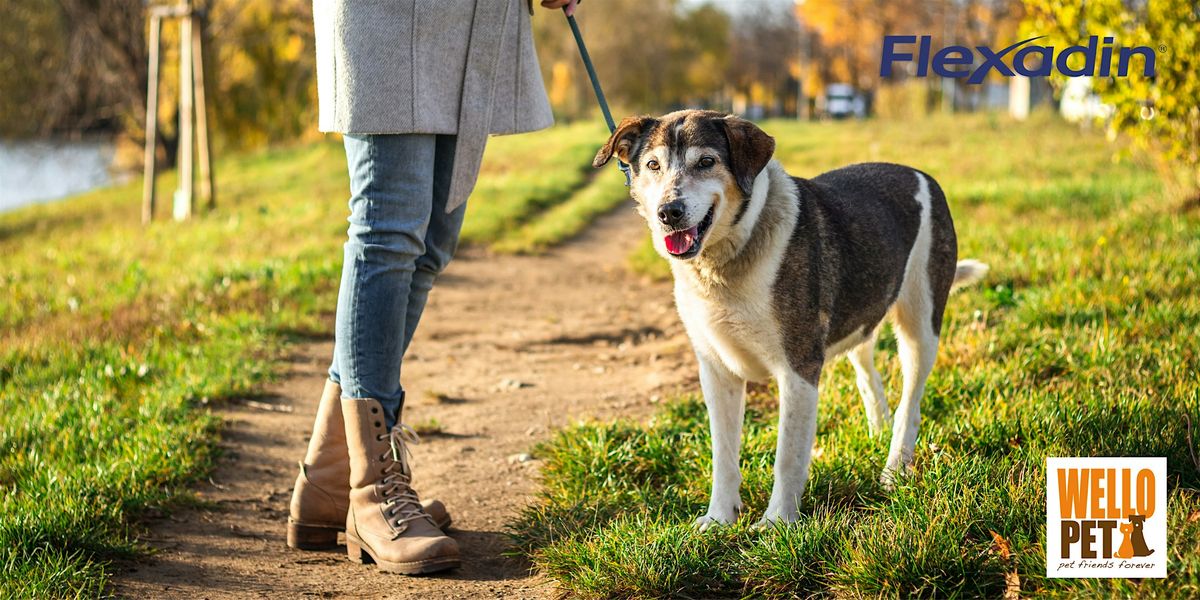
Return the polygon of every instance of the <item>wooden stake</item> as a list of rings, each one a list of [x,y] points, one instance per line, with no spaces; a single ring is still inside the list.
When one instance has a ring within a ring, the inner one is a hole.
[[[152,16],[150,22],[148,85],[146,112],[143,197],[142,216],[143,225],[152,222],[155,202],[157,122],[161,20],[158,16]]]
[[[210,210],[215,207],[215,193],[214,176],[212,171],[207,119],[207,107],[205,91],[205,73],[203,65],[203,51],[202,40],[204,28],[204,20],[198,20],[192,30],[193,79],[196,108],[196,126],[197,142],[199,157],[200,194],[206,201],[206,207]]]
[[[194,108],[194,80],[192,72],[193,61],[192,44],[193,17],[190,13],[182,16],[180,23],[180,91],[179,99],[180,129],[178,156],[179,190],[175,199],[174,216],[175,220],[185,220],[191,218],[193,206],[193,161],[194,139],[193,130]]]

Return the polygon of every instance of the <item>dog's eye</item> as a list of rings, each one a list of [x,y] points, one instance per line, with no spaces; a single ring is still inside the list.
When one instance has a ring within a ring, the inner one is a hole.
[[[651,159],[646,164],[646,168],[652,171],[657,171],[660,169],[660,165],[658,161]]]
[[[715,158],[708,156],[704,156],[700,158],[697,164],[700,169],[706,169],[712,167],[715,163]]]

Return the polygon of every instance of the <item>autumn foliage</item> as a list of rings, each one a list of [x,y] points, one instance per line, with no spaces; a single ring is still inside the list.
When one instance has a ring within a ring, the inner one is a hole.
[[[1092,0],[1083,4],[1070,4],[1041,0],[1026,0],[1028,15],[1023,27],[1035,35],[1047,35],[1050,41],[1061,45],[1078,44],[1090,35],[1113,36],[1121,46],[1148,46],[1157,52],[1155,77],[1146,77],[1136,68],[1126,77],[1097,77],[1092,84],[1103,102],[1113,107],[1113,114],[1107,122],[1111,138],[1124,133],[1156,159],[1155,163],[1173,195],[1195,197],[1200,189],[1200,59],[1196,56],[1200,45],[1200,10],[1192,0],[1154,0],[1150,2],[1130,3],[1119,0]],[[1064,78],[1056,74],[1053,80],[1062,85]]]

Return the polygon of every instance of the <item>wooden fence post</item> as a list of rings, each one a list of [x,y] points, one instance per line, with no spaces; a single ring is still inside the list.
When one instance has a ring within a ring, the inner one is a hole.
[[[159,60],[161,25],[161,17],[152,14],[150,21],[149,42],[148,88],[147,97],[145,134],[144,177],[142,212],[142,222],[147,225],[153,220],[155,201],[158,90],[159,84]]]
[[[204,34],[206,22],[205,15],[200,15],[192,30],[193,79],[196,108],[196,128],[199,164],[200,194],[206,201],[207,210],[212,210],[215,206],[215,187],[211,161],[205,85],[202,38]]]
[[[194,79],[192,69],[193,65],[192,26],[193,17],[190,11],[190,2],[185,2],[183,6],[189,10],[181,16],[180,27],[180,84],[179,103],[180,121],[178,155],[179,188],[174,199],[174,208],[173,215],[176,220],[188,220],[193,214],[193,160],[194,138],[193,134],[194,110]]]
[[[146,138],[142,219],[145,224],[152,222],[155,206],[156,146],[157,136],[158,98],[162,23],[164,19],[179,19],[180,60],[178,164],[179,186],[174,195],[172,213],[176,220],[188,220],[194,212],[194,179],[195,151],[199,152],[200,191],[210,209],[215,206],[215,188],[211,157],[211,149],[207,113],[203,52],[204,12],[195,10],[191,0],[182,0],[175,5],[154,5],[149,8],[150,25],[149,40],[149,78],[147,98]]]

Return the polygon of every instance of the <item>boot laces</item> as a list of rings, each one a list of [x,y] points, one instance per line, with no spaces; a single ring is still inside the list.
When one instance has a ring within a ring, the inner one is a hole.
[[[411,427],[403,424],[396,424],[388,435],[389,450],[379,457],[384,463],[381,493],[388,508],[385,514],[396,519],[391,523],[394,529],[415,520],[425,519],[436,527],[432,518],[424,511],[416,491],[411,488],[411,470],[410,465],[411,455],[407,444],[419,444],[419,437]]]

